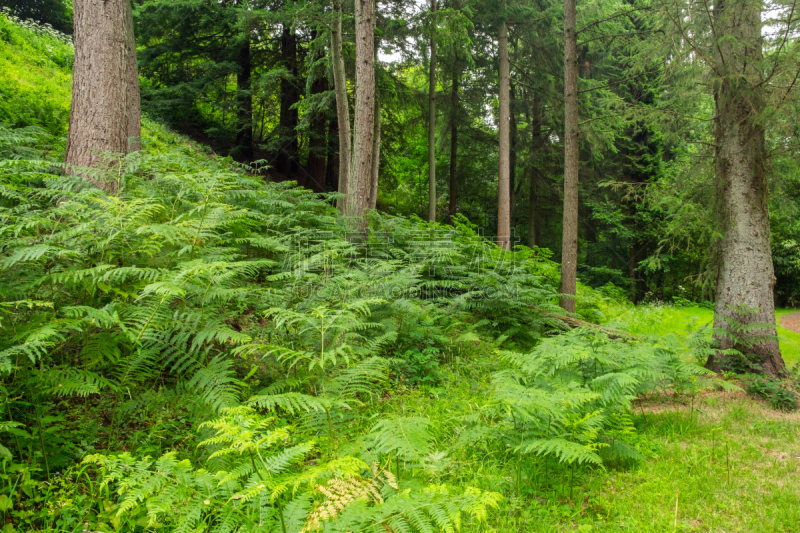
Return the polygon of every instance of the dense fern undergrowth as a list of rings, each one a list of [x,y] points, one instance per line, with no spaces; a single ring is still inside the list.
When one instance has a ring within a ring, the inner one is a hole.
[[[634,464],[652,453],[652,444],[634,423],[633,402],[638,397],[671,391],[690,395],[710,383],[697,363],[709,348],[702,336],[679,339],[611,334],[589,325],[568,331],[556,305],[558,271],[545,250],[500,251],[463,217],[451,227],[372,213],[366,230],[338,217],[330,199],[287,184],[264,183],[254,172],[214,155],[156,124],[145,121],[144,150],[92,175],[93,180],[113,180],[118,192],[111,197],[79,177],[63,175],[61,158],[66,115],[42,104],[53,86],[1,80],[0,90],[27,103],[0,106],[0,444],[2,531],[260,531],[507,531],[502,502],[570,501],[581,476]],[[51,69],[61,69],[60,98],[68,103],[67,43],[35,27],[21,27],[0,15],[0,43],[18,71],[34,48],[50,62],[26,74],[46,78]],[[598,321],[608,309],[609,294],[583,288],[578,307],[584,319]]]

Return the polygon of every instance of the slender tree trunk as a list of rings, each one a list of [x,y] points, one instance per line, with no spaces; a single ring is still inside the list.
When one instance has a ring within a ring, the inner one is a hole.
[[[356,97],[353,148],[353,160],[348,187],[348,205],[347,212],[349,216],[363,218],[368,209],[369,201],[373,156],[375,97],[374,44],[375,11],[374,0],[355,0],[356,44]],[[364,219],[361,224],[367,224]]]
[[[132,30],[128,20],[129,0],[75,0],[74,5],[74,59],[71,113],[65,159],[68,169],[75,167],[98,167],[114,161],[106,161],[104,153],[125,154],[128,149],[129,119],[129,85],[130,45],[129,41]],[[87,180],[110,193],[116,190],[116,184],[86,176]]]
[[[457,55],[454,62],[452,77],[451,100],[451,112],[450,123],[451,137],[449,173],[449,203],[448,216],[450,224],[453,224],[453,219],[457,212],[458,187],[457,176],[458,148],[458,119],[459,97],[458,93],[459,89],[460,65]]]
[[[436,221],[436,203],[437,199],[436,190],[436,156],[435,152],[436,138],[436,73],[437,51],[436,41],[435,20],[437,9],[437,0],[431,0],[431,24],[430,47],[429,94],[428,147],[428,160],[429,170],[428,174],[429,190],[428,221]]]
[[[253,159],[253,115],[251,81],[251,41],[248,34],[241,44],[238,57],[237,88],[237,100],[238,128],[236,138],[236,152],[241,159],[248,160]]]
[[[126,2],[126,28],[125,28],[127,47],[127,71],[126,75],[127,83],[126,93],[127,99],[127,127],[128,149],[129,152],[137,151],[141,150],[141,114],[140,93],[136,47],[133,16],[131,2]]]
[[[506,250],[510,249],[510,130],[510,107],[509,96],[510,70],[508,46],[508,29],[505,19],[501,25],[499,37],[499,162],[498,189],[498,223],[497,244]],[[502,10],[506,10],[506,2],[504,1]]]
[[[576,0],[565,0],[564,5],[565,70],[564,85],[565,111],[564,125],[565,129],[564,142],[565,146],[564,169],[564,195],[561,274],[561,307],[570,313],[575,311],[575,298],[577,283],[578,223],[578,201],[579,144],[577,60],[576,5]]]
[[[380,159],[381,125],[381,110],[376,88],[376,94],[374,104],[374,121],[373,144],[373,150],[372,171],[370,185],[369,210],[377,209],[377,198],[379,181]],[[374,53],[374,60],[377,69],[378,61],[379,41],[377,38]]]
[[[351,156],[350,121],[344,60],[342,50],[342,0],[333,0],[335,18],[331,33],[332,47],[332,65],[337,112],[339,145],[339,152],[338,156],[339,164],[337,184],[338,184],[338,192],[345,196],[338,198],[337,207],[343,214],[347,214],[347,204],[348,184],[350,172]]]
[[[715,329],[732,331],[733,335],[715,335],[721,350],[708,358],[706,367],[716,371],[728,369],[745,370],[747,365],[735,366],[735,357],[723,352],[733,348],[745,354],[750,362],[769,375],[781,375],[785,370],[776,335],[773,294],[774,277],[770,238],[768,183],[766,164],[765,132],[762,120],[766,106],[759,66],[762,58],[761,4],[757,2],[733,2],[722,0],[714,5],[714,21],[718,33],[732,38],[718,41],[715,51],[716,68],[722,75],[715,85],[716,127],[715,177],[723,237],[719,247],[719,264],[714,325]]]
[[[296,169],[296,158],[298,146],[297,132],[298,120],[298,110],[294,105],[300,100],[300,94],[297,85],[298,68],[297,63],[297,38],[291,26],[291,22],[286,22],[283,26],[281,37],[281,64],[288,72],[281,79],[280,89],[279,142],[276,169],[287,177],[291,179]]]

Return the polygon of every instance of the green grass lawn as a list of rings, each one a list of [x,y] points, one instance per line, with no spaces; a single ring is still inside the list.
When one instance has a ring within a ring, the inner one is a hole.
[[[687,405],[676,408],[668,402],[646,405],[639,421],[654,444],[652,457],[634,469],[602,474],[589,481],[583,520],[575,524],[578,531],[601,531],[670,532],[676,531],[719,532],[795,532],[800,530],[800,429],[800,416],[796,413],[783,413],[769,409],[763,403],[747,398],[741,393],[710,393],[702,398],[692,411]]]
[[[713,310],[701,307],[684,307],[662,306],[658,307],[640,306],[631,309],[617,317],[615,321],[625,325],[625,329],[636,334],[668,336],[672,335],[681,336],[707,326],[709,336],[713,321]],[[777,331],[783,357],[787,366],[792,366],[800,360],[800,334],[788,330],[778,325]],[[775,316],[779,322],[781,316],[798,311],[794,309],[778,309]]]
[[[495,450],[470,458],[474,468],[461,472],[445,461],[440,472],[443,482],[502,491],[506,496],[485,523],[464,528],[464,533],[493,533],[616,532],[649,533],[697,532],[712,533],[795,533],[800,531],[800,426],[800,413],[771,410],[768,403],[748,397],[744,392],[725,392],[706,390],[694,398],[668,395],[635,402],[632,416],[639,431],[638,446],[646,459],[637,464],[577,468],[574,472],[567,466],[532,456],[522,457],[521,496],[516,495],[514,472],[515,463]],[[457,415],[466,407],[477,417],[488,400],[491,373],[503,366],[495,359],[483,357],[471,361],[463,360],[443,367],[444,378],[440,388],[410,390],[386,401],[385,410],[432,419],[437,427],[448,428],[441,436],[445,441],[460,432],[462,416]],[[666,333],[680,332],[691,312],[672,313],[669,309],[665,316],[674,320],[672,332],[663,321]]]

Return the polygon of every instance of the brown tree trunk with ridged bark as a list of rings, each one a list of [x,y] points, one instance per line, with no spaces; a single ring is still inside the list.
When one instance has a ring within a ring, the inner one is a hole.
[[[760,62],[762,58],[761,3],[750,0],[742,1],[722,0],[715,3],[713,17],[717,33],[731,38],[716,41],[714,70],[718,76],[715,85],[715,179],[723,239],[719,246],[719,264],[714,325],[715,329],[732,331],[733,335],[716,335],[721,351],[710,356],[706,366],[715,371],[744,369],[735,365],[734,356],[725,354],[723,350],[735,349],[746,355],[750,361],[768,375],[777,376],[785,371],[776,335],[773,294],[774,278],[770,236],[768,178],[766,164],[765,131],[762,119],[766,106]]]
[[[436,204],[437,200],[436,187],[436,157],[435,153],[436,139],[436,74],[437,52],[435,28],[435,20],[437,9],[437,0],[431,0],[431,26],[430,45],[429,86],[428,101],[429,105],[428,130],[428,172],[429,190],[428,221],[432,222],[436,221]]]
[[[499,123],[498,127],[499,145],[498,200],[498,221],[497,244],[506,250],[510,249],[510,100],[510,92],[509,88],[510,80],[510,66],[508,48],[508,29],[506,21],[502,21],[499,37]],[[504,12],[507,4],[503,2]]]
[[[353,148],[353,162],[351,167],[348,188],[347,215],[364,219],[359,223],[366,224],[364,217],[368,211],[371,181],[373,169],[375,94],[374,43],[375,11],[374,0],[355,0],[356,44],[356,93]]]
[[[564,5],[565,70],[564,83],[565,113],[564,126],[565,130],[564,137],[565,150],[564,163],[564,190],[561,277],[561,307],[569,312],[575,312],[575,299],[577,284],[578,222],[578,202],[579,143],[577,61],[576,7],[576,0],[565,0]]]
[[[74,58],[71,112],[65,160],[69,172],[75,172],[74,167],[99,167],[113,164],[119,155],[127,153],[129,134],[138,130],[132,123],[138,114],[133,111],[129,94],[133,85],[129,75],[135,57],[131,60],[133,31],[129,0],[74,0]],[[104,180],[88,172],[85,179],[110,193],[116,191],[117,183]],[[107,154],[114,154],[109,161]]]
[[[337,201],[337,208],[346,216],[348,187],[351,159],[351,132],[345,66],[342,49],[342,0],[333,0],[334,22],[331,31],[331,43],[332,65],[337,113],[337,127],[339,142],[337,185],[337,190],[342,196]]]

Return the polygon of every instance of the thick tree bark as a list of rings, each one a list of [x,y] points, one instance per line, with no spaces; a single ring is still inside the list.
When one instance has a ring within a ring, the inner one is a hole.
[[[111,162],[103,155],[109,153],[117,155],[126,153],[128,149],[129,125],[129,80],[132,26],[128,19],[129,0],[74,0],[74,56],[72,102],[65,161],[70,172],[72,167],[97,167]],[[110,192],[116,190],[116,184],[86,176],[87,180]]]
[[[449,172],[449,204],[448,215],[449,223],[453,225],[453,219],[457,212],[458,187],[457,176],[458,148],[458,117],[459,97],[458,93],[459,89],[460,65],[457,56],[453,68],[452,76],[450,130],[451,138]]]
[[[716,128],[715,178],[723,238],[719,247],[719,264],[714,324],[715,330],[729,330],[734,335],[716,335],[721,350],[736,349],[746,355],[747,361],[737,361],[736,357],[719,352],[709,357],[706,366],[713,370],[747,370],[748,363],[752,363],[765,373],[773,376],[782,374],[785,370],[776,335],[773,294],[774,276],[771,252],[767,172],[765,161],[765,130],[761,120],[766,106],[759,65],[762,58],[761,3],[752,1],[742,2],[722,0],[714,6],[714,20],[717,32],[732,39],[717,41],[715,52],[715,69],[722,76],[715,82]]]
[[[510,249],[510,121],[510,106],[509,97],[510,69],[508,47],[508,30],[506,21],[502,21],[499,38],[499,155],[498,194],[498,221],[497,244],[506,250]],[[505,1],[502,7],[505,11]]]
[[[564,5],[565,70],[564,85],[565,111],[564,126],[565,130],[564,137],[565,150],[564,165],[564,193],[561,276],[561,307],[570,313],[575,311],[575,297],[577,285],[578,219],[579,126],[578,121],[577,43],[576,22],[576,0],[565,0]]]
[[[300,95],[297,84],[298,67],[297,62],[297,39],[290,22],[286,22],[283,26],[281,37],[281,64],[288,72],[281,78],[280,91],[279,138],[278,153],[276,159],[276,169],[288,178],[292,178],[297,166],[296,158],[298,146],[297,132],[298,120],[298,109],[292,107],[299,101]]]
[[[127,100],[127,127],[128,149],[129,152],[137,151],[141,150],[141,112],[140,93],[136,47],[133,16],[131,2],[126,2],[126,19],[125,36],[127,44],[127,74],[126,72],[127,86],[126,92]]]
[[[344,59],[342,49],[342,0],[333,0],[334,14],[335,19],[331,33],[332,66],[337,110],[339,145],[339,152],[338,157],[339,165],[337,182],[338,186],[338,192],[343,195],[337,202],[337,208],[346,216],[347,204],[348,184],[350,172],[351,156],[350,121]]]
[[[437,53],[435,24],[435,20],[437,9],[437,0],[431,0],[431,19],[430,52],[429,79],[429,93],[428,97],[429,103],[428,132],[428,160],[429,170],[428,174],[429,190],[428,221],[432,222],[436,221],[436,203],[437,199],[436,188],[436,156],[435,152],[436,140],[436,71]]]
[[[238,157],[245,160],[251,160],[253,156],[253,116],[251,82],[251,40],[247,34],[240,46],[237,62],[237,120],[238,118],[235,153]]]
[[[374,46],[375,8],[373,0],[355,0],[356,44],[356,94],[353,151],[353,162],[351,167],[348,188],[347,216],[363,218],[368,209],[372,171],[373,156],[375,96]],[[365,218],[361,223],[366,224]]]

